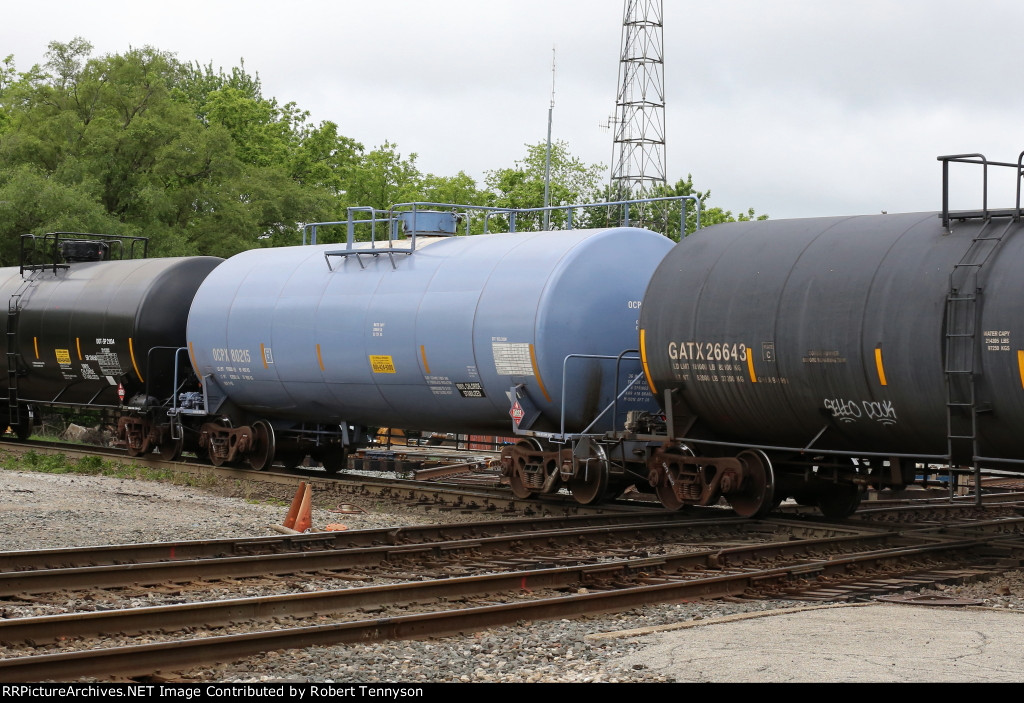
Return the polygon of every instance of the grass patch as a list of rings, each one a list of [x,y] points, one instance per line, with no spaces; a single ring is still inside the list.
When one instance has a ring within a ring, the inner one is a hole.
[[[203,472],[197,475],[165,469],[156,469],[140,465],[134,462],[126,462],[116,459],[108,459],[94,455],[77,458],[71,458],[62,453],[52,454],[31,450],[22,454],[5,451],[0,451],[0,468],[54,474],[72,474],[109,477],[122,479],[167,482],[175,485],[199,488],[208,488],[216,485],[218,479],[210,472]]]

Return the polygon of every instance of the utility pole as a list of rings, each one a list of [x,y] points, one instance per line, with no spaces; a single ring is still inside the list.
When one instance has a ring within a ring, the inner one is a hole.
[[[663,0],[625,0],[618,77],[618,92],[615,117],[610,120],[615,131],[610,182],[610,198],[621,200],[645,197],[656,185],[667,185],[666,171],[665,108],[663,34]],[[636,207],[630,212],[631,219],[643,220],[642,209]]]
[[[544,189],[544,207],[547,208],[550,204],[550,175],[551,153],[551,134],[552,128],[553,110],[555,103],[555,72],[556,68],[555,57],[555,48],[553,45],[552,52],[552,86],[551,97],[548,114],[547,143]],[[543,230],[548,231],[550,223],[550,211],[544,209],[543,224]]]

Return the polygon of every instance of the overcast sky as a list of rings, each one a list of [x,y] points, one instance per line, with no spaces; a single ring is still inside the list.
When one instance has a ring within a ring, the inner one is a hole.
[[[1015,161],[1024,144],[1020,126],[1024,96],[1015,81],[1024,59],[1014,35],[1024,24],[1024,1],[1008,0],[666,0],[664,22],[668,174],[673,181],[691,173],[698,188],[712,190],[712,204],[735,210],[751,207],[774,218],[932,210],[941,207],[939,154],[981,152],[994,161]],[[95,46],[94,56],[150,45],[191,61],[228,69],[241,63],[262,79],[265,95],[310,111],[313,121],[334,120],[343,133],[371,148],[390,139],[404,155],[416,151],[421,170],[447,176],[463,170],[481,182],[486,170],[510,166],[525,153],[524,144],[545,140],[551,89],[552,45],[557,57],[553,138],[567,140],[573,152],[586,161],[611,167],[612,131],[600,128],[614,112],[623,8],[623,0],[290,0],[179,0],[175,2],[52,0],[0,6],[0,58],[12,53],[20,71],[43,61],[48,42],[83,37]],[[980,206],[980,169],[961,167],[954,206]],[[993,204],[1010,204],[1013,174],[992,173]]]

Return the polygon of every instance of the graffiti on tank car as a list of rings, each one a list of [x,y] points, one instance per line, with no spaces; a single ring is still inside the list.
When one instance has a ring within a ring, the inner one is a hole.
[[[831,412],[833,417],[845,423],[852,423],[862,418],[879,422],[884,425],[893,425],[897,423],[897,414],[891,401],[859,401],[836,398],[834,399],[823,399],[824,407]]]
[[[684,341],[682,342],[670,342],[667,349],[669,358],[673,360],[706,361],[747,361],[747,346],[742,343],[732,343]]]
[[[877,421],[885,425],[893,425],[897,423],[896,413],[891,401],[863,401],[863,405],[867,418]]]
[[[854,422],[862,417],[863,413],[859,405],[856,401],[849,401],[841,399],[824,399],[824,407],[832,413],[832,416],[843,422],[850,423]]]

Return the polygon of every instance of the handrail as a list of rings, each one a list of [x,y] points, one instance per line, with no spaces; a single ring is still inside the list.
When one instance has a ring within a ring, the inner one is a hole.
[[[472,214],[483,214],[483,234],[489,234],[489,220],[495,216],[507,216],[509,220],[509,232],[516,232],[516,218],[525,215],[563,210],[567,212],[566,229],[574,229],[574,214],[577,209],[623,207],[623,226],[629,226],[630,205],[664,202],[681,202],[680,223],[680,239],[686,235],[687,200],[695,204],[696,226],[700,228],[701,203],[699,197],[694,195],[683,195],[604,202],[529,208],[514,208],[419,201],[395,204],[386,210],[380,210],[367,206],[349,207],[346,220],[309,223],[303,226],[302,244],[316,244],[318,229],[327,226],[347,226],[346,250],[354,250],[355,238],[355,226],[370,225],[370,252],[379,254],[410,253],[415,252],[417,234],[423,235],[415,226],[417,212],[435,212],[439,210],[451,211],[457,220],[463,216],[465,220],[465,235],[471,235]],[[408,247],[397,247],[377,248],[377,224],[387,225],[387,240],[392,242],[398,239],[398,226],[404,212],[412,212]],[[457,231],[435,233],[441,236],[453,236]],[[348,255],[339,250],[330,255]],[[360,219],[360,214],[370,214]]]
[[[963,163],[981,165],[983,173],[982,180],[982,208],[981,215],[983,219],[989,219],[990,213],[988,202],[988,173],[989,165],[1016,169],[1016,196],[1013,214],[1015,219],[1020,219],[1022,213],[1021,206],[1021,181],[1024,176],[1024,150],[1018,157],[1016,163],[990,161],[983,155],[979,153],[968,153],[940,156],[936,158],[942,163],[942,212],[941,216],[943,225],[947,229],[952,218],[949,207],[949,163]]]
[[[70,260],[64,258],[60,246],[62,242],[93,242],[106,246],[103,260],[147,258],[149,237],[59,231],[38,235],[29,233],[20,235],[19,242],[19,268],[22,276],[28,271],[51,269],[55,275],[58,269],[68,269]],[[28,259],[34,259],[37,252],[49,259],[48,263],[29,263]],[[141,257],[137,257],[136,245],[142,245]],[[125,243],[129,245],[128,255],[125,254]],[[117,257],[112,256],[114,246],[117,250]]]
[[[638,350],[626,350],[615,356],[609,355],[575,354],[569,354],[563,360],[560,423],[560,434],[563,439],[567,436],[565,427],[567,402],[566,396],[568,384],[566,380],[568,376],[567,367],[570,359],[583,359],[616,360],[616,368],[615,385],[617,390],[621,363],[623,360],[640,361],[640,356],[628,357],[627,354],[639,354]],[[581,432],[574,434],[585,435],[609,410],[613,410],[612,422],[614,426],[617,410],[617,402],[643,377],[642,373],[637,375],[626,386],[622,391],[617,393],[612,402],[605,406]]]

